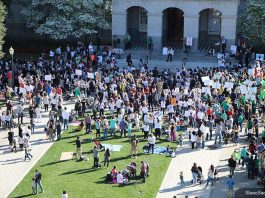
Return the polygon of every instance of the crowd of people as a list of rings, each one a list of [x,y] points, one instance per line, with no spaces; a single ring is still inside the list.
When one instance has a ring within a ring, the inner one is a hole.
[[[92,134],[92,125],[96,130],[96,138],[102,138],[107,141],[110,136],[115,136],[120,132],[120,138],[131,137],[131,151],[132,157],[137,157],[138,145],[138,139],[133,135],[133,130],[142,130],[144,140],[148,145],[148,153],[154,153],[154,147],[157,141],[161,141],[162,134],[169,141],[182,145],[184,139],[188,139],[192,149],[205,149],[205,143],[214,137],[216,146],[229,143],[231,141],[238,145],[239,137],[246,135],[246,139],[249,144],[249,158],[253,159],[252,155],[259,156],[264,151],[265,134],[260,138],[260,128],[265,115],[264,66],[262,62],[258,62],[251,67],[220,67],[187,69],[165,70],[161,72],[156,68],[151,69],[145,64],[135,66],[131,61],[126,68],[117,67],[115,53],[105,48],[101,53],[95,52],[91,43],[87,46],[80,42],[76,47],[67,46],[64,52],[60,46],[55,50],[50,50],[49,54],[42,53],[38,60],[15,60],[13,74],[10,73],[11,65],[6,59],[0,61],[1,69],[0,88],[5,91],[6,111],[0,110],[1,127],[9,129],[8,138],[11,151],[16,150],[16,141],[13,130],[15,126],[19,128],[18,144],[20,148],[25,150],[25,160],[32,157],[30,153],[30,136],[34,134],[35,124],[42,121],[42,109],[49,114],[49,120],[45,129],[47,137],[50,141],[60,140],[62,131],[68,128],[68,123],[78,117],[84,117],[77,130]],[[76,108],[72,111],[63,106],[63,102],[74,99]],[[78,137],[76,141],[78,160],[82,157],[81,141]],[[98,149],[96,145],[93,151],[94,167],[98,166]],[[22,130],[22,126],[27,111],[31,123]],[[109,165],[110,154],[106,150],[104,164]],[[198,173],[192,172],[193,178],[193,183],[197,183]],[[18,97],[18,103],[15,107],[11,100],[14,96]],[[208,175],[212,183],[212,173],[215,169],[211,167],[211,171]],[[247,170],[253,179],[253,167]],[[264,174],[262,166],[258,163],[260,171]],[[110,114],[110,118],[105,114],[108,110]],[[92,109],[92,114],[88,113],[88,109]],[[245,162],[245,155],[241,156]],[[14,121],[17,116],[17,123]]]

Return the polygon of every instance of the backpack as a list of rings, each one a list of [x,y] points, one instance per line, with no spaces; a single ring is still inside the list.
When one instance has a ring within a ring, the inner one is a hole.
[[[41,173],[38,173],[35,180],[38,182],[40,181],[42,177]]]

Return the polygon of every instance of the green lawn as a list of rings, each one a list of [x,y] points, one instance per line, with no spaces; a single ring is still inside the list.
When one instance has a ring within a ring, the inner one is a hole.
[[[142,148],[147,143],[143,139],[143,135],[140,131],[136,133],[140,140],[139,147],[139,155],[137,159],[132,159],[130,156],[130,139],[117,137],[113,139],[108,140],[107,143],[112,144],[118,144],[123,146],[120,152],[111,152],[111,160],[109,168],[104,167],[97,169],[92,168],[93,162],[92,150],[95,143],[83,143],[83,154],[89,157],[89,161],[76,162],[75,159],[64,162],[59,162],[60,157],[62,152],[75,151],[75,144],[76,136],[79,135],[84,140],[92,137],[89,135],[78,132],[74,132],[72,127],[72,129],[64,133],[61,141],[56,142],[33,168],[11,194],[9,197],[36,197],[35,195],[31,195],[31,180],[34,174],[34,170],[37,168],[42,174],[42,182],[44,187],[45,193],[36,195],[37,197],[46,197],[47,198],[60,197],[64,189],[66,190],[70,198],[81,198],[86,197],[97,198],[116,197],[114,198],[127,197],[135,197],[148,198],[155,197],[167,169],[171,158],[164,155],[150,155],[144,154]],[[117,166],[118,170],[122,170],[134,160],[137,164],[137,175],[139,174],[140,166],[142,160],[150,162],[150,175],[148,178],[146,183],[142,183],[142,180],[137,180],[128,185],[121,187],[116,184],[106,184],[104,180],[107,173],[114,165]],[[165,139],[161,141],[157,141],[158,144],[165,146],[169,144]],[[103,161],[103,151],[100,154],[100,161]],[[95,137],[95,132],[93,132],[93,137]]]

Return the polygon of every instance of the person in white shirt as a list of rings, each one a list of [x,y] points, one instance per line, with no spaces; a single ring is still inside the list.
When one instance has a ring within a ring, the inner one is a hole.
[[[146,139],[148,135],[149,131],[149,123],[144,123],[143,127],[144,133],[144,139]]]
[[[152,155],[154,152],[154,147],[156,140],[155,136],[151,133],[148,138],[148,143],[149,145],[148,150],[148,154],[150,154],[150,150],[152,150]]]
[[[174,106],[171,104],[170,104],[166,107],[168,108],[168,113],[169,119],[170,121],[174,112]]]
[[[62,197],[63,198],[68,198],[68,195],[65,190],[63,190]]]
[[[122,105],[123,102],[120,98],[119,96],[118,99],[116,101],[117,113],[117,117],[120,112]]]
[[[156,139],[158,136],[160,140],[161,132],[161,123],[158,117],[155,122],[155,135]]]
[[[123,184],[124,182],[124,178],[121,172],[119,171],[117,175],[117,183],[119,184]]]
[[[68,112],[66,107],[65,107],[62,113],[63,120],[64,126],[64,130],[67,129],[68,131],[68,123],[70,115],[69,112]]]

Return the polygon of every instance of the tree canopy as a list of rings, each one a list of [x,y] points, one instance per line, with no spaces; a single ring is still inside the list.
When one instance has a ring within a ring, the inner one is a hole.
[[[4,22],[6,15],[5,5],[4,5],[2,1],[0,1],[0,57],[1,57],[5,54],[2,51],[2,50],[4,43],[4,39],[6,31],[5,25]]]
[[[240,24],[242,33],[244,37],[253,42],[257,45],[265,45],[265,1],[263,0],[247,0],[246,5],[240,17]]]
[[[70,37],[79,38],[84,35],[88,35],[92,34],[97,33],[98,29],[108,29],[109,25],[105,19],[105,0],[32,0],[32,2],[28,5],[21,11],[25,18],[27,27],[34,29],[35,32],[41,35],[48,35],[54,39],[66,39]]]

